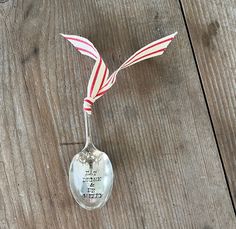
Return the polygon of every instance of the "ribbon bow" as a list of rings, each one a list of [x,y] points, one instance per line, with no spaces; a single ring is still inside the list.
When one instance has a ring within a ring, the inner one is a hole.
[[[109,76],[109,70],[105,64],[101,56],[97,50],[94,46],[89,40],[85,38],[80,36],[60,34],[67,40],[82,54],[90,57],[95,60],[95,64],[92,71],[88,84],[87,91],[87,96],[84,100],[83,109],[89,114],[91,114],[92,108],[93,103],[99,98],[105,94],[111,87],[115,83],[117,74],[120,70],[128,67],[143,60],[158,56],[163,54],[167,47],[174,38],[176,36],[177,32],[170,35],[155,41],[147,45],[136,52],[129,58],[115,71]]]

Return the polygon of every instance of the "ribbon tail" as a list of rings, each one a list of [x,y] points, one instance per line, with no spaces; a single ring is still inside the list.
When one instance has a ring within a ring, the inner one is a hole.
[[[83,108],[87,113],[91,113],[93,103],[96,101],[98,92],[104,84],[104,82],[106,82],[109,75],[109,70],[105,64],[99,53],[95,47],[92,42],[85,38],[80,36],[61,34],[64,38],[70,42],[76,49],[78,51],[82,54],[88,56],[96,61],[95,62],[95,63],[91,74],[89,80],[87,88],[87,96],[84,100]]]
[[[140,49],[131,56],[114,72],[107,80],[99,92],[98,95],[100,97],[106,93],[116,81],[116,77],[119,71],[132,65],[144,60],[158,56],[163,54],[165,50],[166,50],[168,46],[178,33],[176,32],[172,34],[155,41],[147,45]]]

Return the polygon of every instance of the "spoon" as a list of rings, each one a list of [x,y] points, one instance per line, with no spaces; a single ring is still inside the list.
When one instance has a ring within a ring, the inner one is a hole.
[[[82,54],[88,56],[96,61],[89,79],[87,90],[87,96],[84,100],[83,108],[85,113],[86,145],[82,151],[75,155],[71,163],[69,173],[69,182],[71,191],[78,204],[84,208],[90,210],[102,207],[108,199],[111,193],[113,182],[113,171],[111,163],[108,157],[105,153],[98,150],[92,143],[90,119],[91,107],[95,101],[106,93],[116,81],[116,77],[119,71],[139,62],[163,54],[167,47],[177,34],[177,32],[155,41],[145,46],[136,52],[129,58],[115,71],[109,76],[109,70],[92,42],[85,38],[80,36],[60,34],[68,41]]]
[[[85,146],[82,151],[76,154],[72,160],[70,165],[69,174],[69,181],[70,189],[74,198],[79,205],[83,208],[89,210],[100,208],[105,205],[110,196],[112,189],[114,176],[111,162],[107,155],[103,152],[97,149],[94,145],[92,141],[91,130],[91,115],[84,111],[85,122],[86,138],[86,142]]]

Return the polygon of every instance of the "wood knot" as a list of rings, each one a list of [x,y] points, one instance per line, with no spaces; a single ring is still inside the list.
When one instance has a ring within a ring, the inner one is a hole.
[[[21,63],[23,64],[27,62],[33,57],[38,55],[39,53],[39,48],[38,47],[34,47],[31,51],[31,52],[26,55],[26,56],[22,58]]]
[[[154,17],[154,20],[158,20],[159,18],[159,13],[157,11]]]
[[[216,20],[217,21],[212,21],[211,23],[207,25],[207,27],[206,31],[204,31],[202,35],[202,39],[204,46],[213,48],[212,43],[213,38],[216,36],[220,27],[220,25],[218,21]]]
[[[215,21],[211,22],[208,26],[208,32],[209,36],[216,36],[217,33],[219,28],[220,28],[220,25],[218,21]]]

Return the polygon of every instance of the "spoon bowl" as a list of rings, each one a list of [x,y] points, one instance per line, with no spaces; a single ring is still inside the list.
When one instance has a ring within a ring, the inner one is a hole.
[[[69,172],[69,182],[71,191],[74,198],[79,205],[85,209],[90,210],[102,207],[106,202],[109,198],[112,190],[113,182],[113,170],[111,162],[108,157],[105,153],[99,150],[91,143],[85,147],[82,151],[75,155],[71,162]]]

